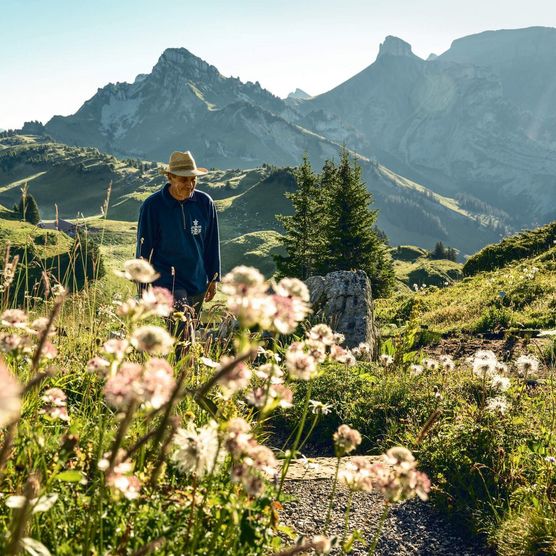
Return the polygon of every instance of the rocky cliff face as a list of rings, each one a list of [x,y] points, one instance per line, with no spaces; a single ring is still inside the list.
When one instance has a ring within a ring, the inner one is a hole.
[[[504,85],[498,75],[488,67],[451,61],[443,57],[426,61],[415,56],[406,42],[387,36],[375,62],[357,75],[329,92],[304,102],[303,110],[313,113],[317,110],[335,114],[363,134],[364,139],[380,160],[397,171],[450,195],[460,192],[468,193],[505,210],[515,217],[516,225],[547,221],[549,209],[556,203],[556,152],[549,143],[537,140],[527,132],[522,111],[504,92]]]
[[[226,167],[267,162],[296,163],[306,149],[315,153],[331,151],[329,142],[307,133],[288,122],[300,119],[298,115],[280,99],[264,89],[257,83],[242,83],[238,78],[225,78],[215,68],[183,48],[165,50],[150,74],[139,76],[132,84],[124,83],[110,84],[98,90],[97,94],[85,103],[75,115],[67,117],[55,116],[46,126],[47,133],[68,144],[94,146],[119,155],[165,160],[173,149],[193,148],[206,165]]]
[[[396,172],[451,197],[462,193],[505,212],[513,226],[529,226],[552,219],[556,202],[556,81],[552,71],[556,61],[556,29],[536,28],[520,30],[488,32],[457,40],[445,54],[424,60],[415,55],[407,42],[392,36],[386,37],[373,64],[325,94],[312,98],[298,90],[283,101],[256,84],[222,76],[216,68],[182,48],[165,50],[150,74],[139,75],[133,83],[120,83],[104,86],[71,117],[54,117],[46,126],[46,132],[69,145],[92,145],[121,156],[134,156],[154,160],[166,160],[172,150],[190,148],[206,166],[249,167],[268,162],[280,165],[297,164],[306,151],[316,165],[336,153],[341,143],[368,158],[375,158]]]

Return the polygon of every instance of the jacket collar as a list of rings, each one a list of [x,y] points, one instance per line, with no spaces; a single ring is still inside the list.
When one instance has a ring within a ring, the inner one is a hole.
[[[163,187],[161,191],[162,193],[162,197],[166,203],[170,206],[179,206],[183,202],[198,202],[198,193],[196,189],[192,192],[190,197],[181,202],[174,198],[169,192],[170,183],[166,183]]]

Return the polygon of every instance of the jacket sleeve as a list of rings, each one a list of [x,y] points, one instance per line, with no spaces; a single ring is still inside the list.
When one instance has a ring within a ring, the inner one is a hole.
[[[205,243],[204,258],[205,268],[208,282],[215,281],[220,281],[221,277],[221,261],[219,235],[218,218],[216,208],[214,202],[211,202],[209,210],[209,223],[207,229],[206,241]]]
[[[150,262],[152,258],[155,241],[156,227],[152,211],[150,204],[143,203],[140,210],[137,229],[136,252],[136,258],[144,258]]]

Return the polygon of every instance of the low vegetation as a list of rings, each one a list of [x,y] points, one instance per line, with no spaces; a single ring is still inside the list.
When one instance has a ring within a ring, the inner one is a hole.
[[[519,233],[504,239],[498,244],[489,245],[482,249],[476,254],[469,258],[463,268],[464,275],[473,275],[477,273],[505,267],[512,262],[532,257],[542,253],[554,246],[556,242],[556,222],[552,223],[536,229]]]
[[[378,300],[376,305],[378,317],[382,323],[403,326],[411,319],[430,330],[441,334],[478,333],[501,333],[508,331],[521,334],[531,333],[556,326],[556,247],[551,247],[541,253],[508,264],[502,269],[478,273],[455,282],[448,288],[427,287],[417,283],[417,292],[400,291],[388,300]]]
[[[327,409],[314,414],[313,451],[331,450],[328,436],[341,422],[348,423],[361,432],[364,449],[377,454],[386,446],[401,444],[410,448],[432,480],[432,501],[455,520],[475,533],[482,534],[498,553],[505,556],[554,554],[556,549],[556,532],[554,528],[556,453],[554,400],[555,396],[554,368],[556,343],[550,342],[543,348],[534,341],[526,348],[533,356],[523,354],[507,361],[499,361],[493,352],[483,350],[457,362],[447,355],[431,357],[414,346],[418,334],[416,329],[404,334],[397,343],[386,342],[379,363],[360,363],[355,369],[333,364],[327,365],[321,376],[311,385],[311,396],[319,400]],[[300,417],[298,402],[308,394],[306,384],[299,384],[295,391],[293,409],[282,419],[275,422],[276,429],[296,423]]]

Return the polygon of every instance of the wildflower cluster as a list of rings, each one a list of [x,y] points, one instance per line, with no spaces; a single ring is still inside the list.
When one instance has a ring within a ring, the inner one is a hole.
[[[381,493],[387,503],[397,503],[417,496],[423,500],[427,500],[430,489],[430,481],[424,473],[417,471],[415,458],[410,451],[402,447],[395,447],[390,449],[375,462],[371,462],[367,457],[352,457],[340,473],[340,479],[349,489],[357,491],[377,491]]]
[[[306,285],[300,280],[293,278],[284,278],[277,283],[269,285],[259,271],[251,267],[241,266],[235,268],[222,279],[222,292],[228,295],[227,306],[231,313],[236,316],[243,327],[249,328],[257,325],[264,330],[271,330],[284,334],[289,334],[295,331],[298,324],[310,313],[309,300],[309,293]]]
[[[114,374],[108,376],[105,384],[104,391],[107,402],[116,409],[126,409],[132,401],[157,409],[166,403],[175,387],[175,381],[172,368],[166,360],[158,358],[152,358],[143,366],[137,363],[125,362],[120,365]]]
[[[6,331],[0,331],[0,352],[17,356],[28,356],[34,353],[40,342],[41,350],[40,357],[44,360],[54,359],[57,355],[57,349],[50,341],[48,337],[53,335],[55,332],[54,326],[50,328],[46,338],[41,338],[46,334],[49,321],[47,317],[40,317],[30,322],[27,314],[22,309],[6,309],[0,316],[0,328],[6,329]]]
[[[64,421],[69,421],[69,416],[67,410],[67,395],[59,388],[48,388],[41,397],[44,405],[40,412],[54,420],[58,419]]]
[[[252,434],[250,425],[244,420],[240,418],[236,418],[229,421],[226,427],[224,439],[224,444],[232,458],[232,480],[241,483],[247,493],[251,496],[260,496],[264,489],[263,477],[273,477],[276,472],[277,462],[272,450],[258,443]]]

